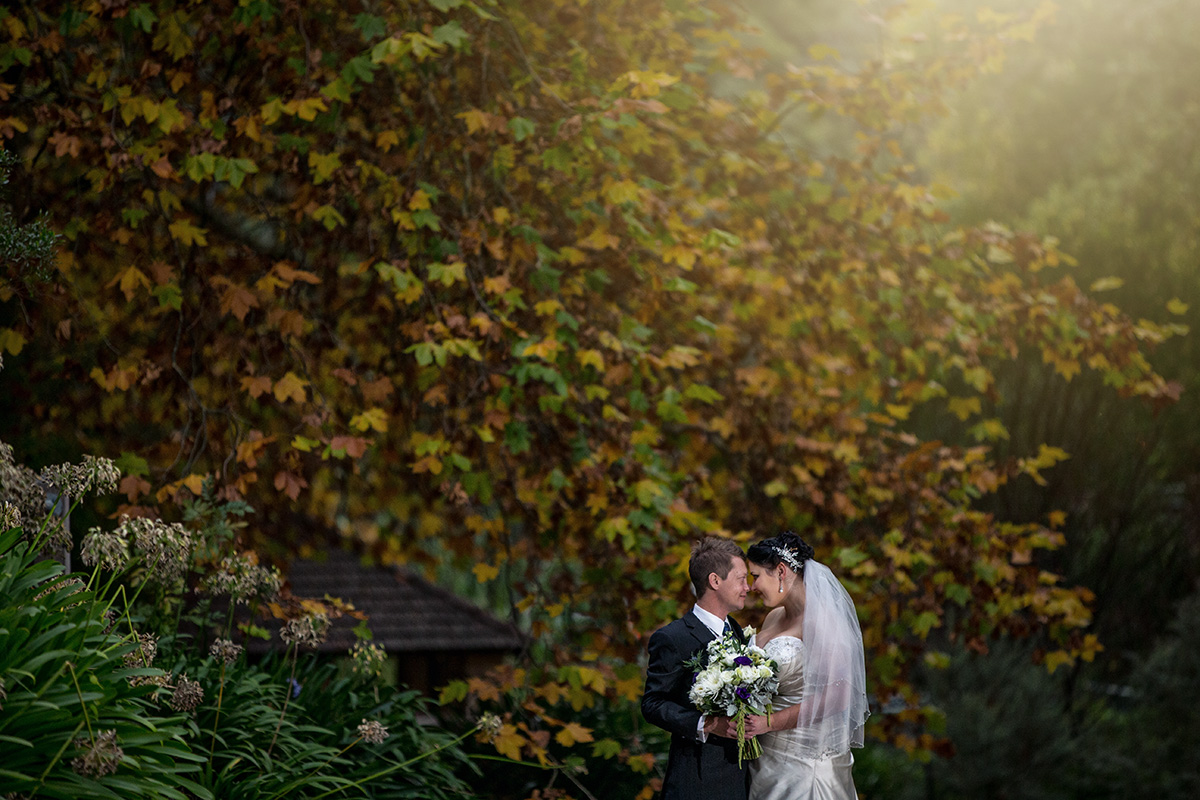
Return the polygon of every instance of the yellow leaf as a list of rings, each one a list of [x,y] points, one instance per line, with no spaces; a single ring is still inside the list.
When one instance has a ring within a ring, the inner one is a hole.
[[[599,491],[589,494],[586,505],[589,511],[595,516],[599,516],[600,512],[607,508],[609,504],[607,495],[602,492]]]
[[[1045,665],[1049,673],[1053,674],[1059,666],[1067,665],[1072,663],[1074,659],[1069,653],[1063,650],[1058,650],[1047,654],[1045,658]]]
[[[200,496],[203,487],[204,477],[200,475],[192,474],[181,480],[182,485],[189,489],[195,496]]]
[[[171,236],[185,246],[196,244],[203,246],[207,246],[206,234],[206,230],[193,225],[188,220],[180,219],[170,224],[169,229]]]
[[[318,113],[329,110],[322,98],[318,97],[313,97],[302,101],[293,101],[285,105],[285,111],[293,113],[301,119],[305,121],[310,121],[314,120]]]
[[[1123,279],[1116,277],[1107,277],[1094,281],[1089,288],[1093,292],[1099,292],[1108,291],[1120,288],[1124,283]]]
[[[323,155],[311,150],[308,155],[308,165],[312,171],[312,181],[315,186],[330,179],[335,171],[340,165],[340,155],[335,152]]]
[[[669,367],[679,369],[699,364],[701,351],[697,348],[681,345],[675,345],[667,352],[663,358],[664,364]]]
[[[496,224],[503,225],[509,222],[511,218],[511,213],[507,208],[498,206],[493,211],[493,219]]]
[[[809,56],[814,61],[820,61],[826,59],[837,60],[841,57],[839,51],[832,47],[822,44],[817,44],[809,47]]]
[[[489,127],[491,119],[491,115],[478,109],[471,109],[455,114],[456,118],[461,119],[467,124],[468,134],[473,134],[481,130],[485,130]]]
[[[293,372],[289,371],[274,385],[273,392],[276,399],[281,403],[291,399],[297,402],[303,402],[307,399],[305,390],[308,383],[301,379]]]
[[[374,430],[378,432],[386,432],[388,428],[388,418],[387,414],[383,409],[375,407],[368,410],[352,418],[350,422],[350,427],[361,432],[365,432],[368,430]]]
[[[284,106],[280,98],[277,97],[267,103],[263,104],[260,108],[260,115],[264,123],[269,126],[279,120],[284,110]]]
[[[591,349],[577,351],[576,357],[581,366],[586,366],[591,365],[599,372],[603,372],[605,368],[603,356],[598,350]]]
[[[499,569],[492,565],[479,563],[474,566],[473,571],[475,575],[478,583],[485,583],[496,578],[499,574]]]
[[[619,205],[627,203],[635,203],[640,199],[641,189],[637,184],[630,180],[623,180],[618,182],[611,184],[604,189],[604,196],[611,203],[615,205]]]
[[[151,283],[148,277],[134,266],[130,266],[107,284],[107,288],[117,284],[124,295],[127,302],[133,298],[138,288],[151,289]]]
[[[956,398],[949,398],[948,404],[949,410],[953,413],[961,420],[965,420],[972,415],[981,411],[981,402],[978,397]]]
[[[590,729],[584,727],[575,722],[569,722],[556,734],[555,738],[558,743],[566,747],[569,747],[577,743],[586,743],[594,740]]]
[[[784,481],[777,479],[766,484],[763,490],[768,497],[775,497],[786,492],[788,487]]]
[[[501,755],[516,761],[521,760],[521,750],[525,740],[512,724],[504,724],[499,732],[492,741],[493,745]]]
[[[8,328],[4,328],[0,330],[0,348],[11,355],[15,356],[20,353],[27,341],[23,335],[15,330]]]
[[[422,189],[418,189],[413,195],[408,204],[409,210],[414,211],[422,210],[431,208],[430,198],[426,192]]]
[[[1187,312],[1189,305],[1177,298],[1174,298],[1168,302],[1166,308],[1171,313],[1177,315],[1181,315]]]
[[[580,248],[593,250],[616,249],[620,243],[619,239],[603,229],[598,228],[584,238],[577,241],[577,244]]]
[[[693,267],[697,258],[697,249],[680,245],[674,245],[663,252],[663,257],[665,262],[678,264],[683,270],[690,271]]]
[[[387,130],[378,134],[376,141],[376,146],[386,153],[389,152],[391,148],[399,145],[400,139],[398,133],[393,130]]]
[[[552,336],[550,336],[538,342],[526,346],[521,354],[523,356],[535,356],[544,360],[553,362],[561,346],[559,342]]]

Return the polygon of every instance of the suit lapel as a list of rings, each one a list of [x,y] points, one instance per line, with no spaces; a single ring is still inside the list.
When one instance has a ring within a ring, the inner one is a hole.
[[[693,611],[689,611],[682,619],[692,637],[698,642],[700,646],[705,646],[716,637],[715,637],[710,629],[700,621]]]

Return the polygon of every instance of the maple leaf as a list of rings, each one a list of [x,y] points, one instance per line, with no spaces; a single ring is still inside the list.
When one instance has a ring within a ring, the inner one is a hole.
[[[492,739],[492,744],[500,754],[515,761],[521,761],[521,751],[527,740],[510,724],[504,724],[497,735]]]
[[[586,743],[594,741],[591,729],[586,728],[575,722],[568,722],[555,736],[555,740],[560,744],[566,747],[570,747],[577,743]]]
[[[334,454],[343,453],[351,458],[357,459],[362,457],[366,452],[370,444],[369,440],[360,437],[350,436],[334,436],[330,442],[330,447]]]
[[[388,428],[388,419],[387,414],[382,408],[372,408],[353,417],[350,422],[350,427],[356,430],[363,432],[370,430],[374,430],[378,432],[386,432]]]
[[[198,245],[203,246],[207,245],[207,230],[193,225],[187,219],[179,219],[168,226],[171,236],[185,246]]]
[[[274,384],[273,393],[276,399],[281,403],[291,400],[302,403],[307,399],[306,388],[308,383],[300,378],[293,372],[289,371],[278,381]]]
[[[280,471],[276,473],[274,480],[274,486],[276,490],[284,492],[293,501],[297,500],[302,490],[308,486],[308,482],[300,476],[294,473],[287,471]]]
[[[270,378],[266,376],[250,376],[242,378],[240,382],[241,388],[249,394],[252,398],[256,398],[272,389],[272,382]]]
[[[219,304],[222,311],[226,313],[231,313],[239,322],[243,321],[251,309],[259,307],[258,297],[246,287],[224,279],[217,281],[225,286],[221,294]]]

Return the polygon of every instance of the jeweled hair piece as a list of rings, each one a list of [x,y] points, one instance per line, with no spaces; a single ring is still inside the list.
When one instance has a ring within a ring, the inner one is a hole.
[[[803,570],[803,561],[790,549],[784,546],[778,545],[771,545],[770,549],[779,556],[781,560],[785,563],[798,575],[802,574]]]

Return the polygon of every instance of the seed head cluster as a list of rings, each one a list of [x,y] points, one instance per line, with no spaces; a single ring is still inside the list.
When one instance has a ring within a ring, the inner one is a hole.
[[[71,767],[74,772],[85,777],[96,778],[115,773],[118,765],[124,754],[122,748],[116,743],[116,730],[107,730],[100,733],[93,742],[85,738],[74,739],[74,745],[84,753],[72,760]]]
[[[493,741],[499,734],[503,726],[503,720],[498,716],[489,712],[485,712],[479,717],[478,724],[480,732],[486,741]]]
[[[20,509],[16,504],[6,500],[0,501],[0,531],[7,531],[21,526],[22,520]]]
[[[168,705],[176,711],[191,712],[200,704],[204,695],[203,688],[199,682],[189,679],[184,673],[180,677]]]
[[[182,577],[186,572],[190,562],[192,543],[191,536],[180,523],[167,523],[153,519],[123,517],[118,530],[131,539],[135,550],[142,556],[149,571],[162,583],[169,583]]]
[[[122,529],[111,532],[106,532],[97,527],[92,527],[83,540],[80,554],[83,561],[89,568],[100,564],[105,570],[116,571],[123,570],[130,560],[129,542]]]
[[[287,621],[280,631],[281,640],[290,645],[295,644],[301,646],[315,648],[325,640],[329,626],[329,619],[325,614],[315,613],[302,617]]]
[[[353,672],[360,677],[377,677],[381,675],[387,656],[384,648],[377,644],[359,641],[351,648],[352,666]]]
[[[271,600],[277,595],[282,585],[282,577],[277,568],[260,566],[255,555],[251,553],[244,553],[225,557],[216,570],[205,579],[202,585],[202,590],[213,596],[228,595],[235,604],[247,604],[256,600]]]
[[[99,494],[109,494],[116,491],[121,475],[120,471],[111,459],[85,455],[83,463],[78,465],[66,464],[53,465],[43,468],[40,476],[45,483],[57,489],[59,493],[66,494],[74,498],[81,497],[95,490]]]
[[[222,662],[227,665],[234,663],[241,654],[243,647],[235,644],[230,639],[216,639],[210,647],[210,655],[217,660]]]
[[[371,720],[363,719],[359,726],[357,726],[357,734],[362,740],[370,744],[380,744],[390,735],[386,727],[376,720]]]
[[[138,634],[136,641],[137,647],[124,655],[125,666],[129,668],[148,667],[153,663],[157,653],[157,638],[151,634]]]

